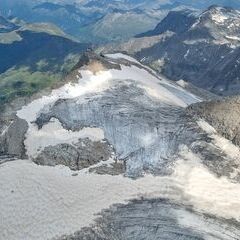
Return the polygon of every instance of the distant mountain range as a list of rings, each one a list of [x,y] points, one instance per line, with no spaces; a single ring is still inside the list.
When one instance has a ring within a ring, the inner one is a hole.
[[[183,5],[190,6],[195,8],[202,9],[207,8],[212,5],[216,5],[226,7],[240,8],[240,4],[239,0],[204,0],[198,1],[188,0],[185,0],[181,1],[171,1],[176,3],[177,2]]]
[[[118,51],[127,52],[133,55],[143,62],[149,64],[157,70],[172,79],[177,80],[183,79],[199,87],[204,88],[218,94],[229,95],[239,93],[240,87],[240,81],[239,77],[240,69],[240,12],[235,9],[212,6],[199,15],[197,11],[186,10],[170,12],[165,19],[158,24],[155,29],[139,35],[127,42],[119,45],[112,45],[112,47],[107,46],[108,51]]]
[[[76,62],[80,54],[87,49],[90,44],[82,44],[78,42],[90,42],[94,44],[105,44],[111,42],[103,51],[120,51],[129,53],[136,57],[145,64],[149,64],[154,68],[168,77],[177,81],[182,79],[199,87],[204,88],[218,94],[228,95],[238,93],[240,89],[239,68],[240,21],[239,12],[230,8],[213,6],[203,13],[200,9],[213,1],[205,1],[198,4],[191,1],[184,1],[180,3],[176,1],[121,1],[85,1],[78,3],[59,1],[29,1],[25,0],[19,4],[19,2],[1,0],[1,12],[5,17],[0,17],[0,50],[3,57],[0,61],[1,99],[7,101],[17,94],[12,90],[10,82],[22,81],[23,77],[32,83],[32,73],[40,72],[41,77],[33,78],[42,80],[37,85],[43,85],[49,82],[56,82],[61,74],[68,71]],[[238,7],[237,2],[215,1],[223,5],[226,4]],[[54,79],[45,81],[47,76],[42,79],[42,74],[47,72],[52,77],[54,73]],[[24,88],[23,94],[28,93],[29,87]],[[34,88],[30,92],[39,90],[34,83]],[[17,92],[23,93],[20,87]]]
[[[75,37],[84,42],[101,43],[126,39],[154,27],[166,14],[166,10],[156,9],[150,8],[150,5],[147,10],[143,5],[144,4],[128,1],[84,1],[81,3],[74,3],[63,1],[29,1],[25,0],[20,3],[17,1],[12,1],[0,0],[0,13],[6,17],[12,16],[20,18],[30,23],[39,22],[49,22],[54,24],[61,28],[65,32]]]
[[[52,0],[48,1],[44,0],[23,0],[20,2],[17,0],[0,0],[0,15],[7,17],[11,16],[19,18],[31,23],[42,22],[47,22],[55,24],[65,32],[84,42],[102,43],[125,40],[129,38],[153,28],[170,10],[180,9],[184,7],[199,9],[203,9],[213,4],[240,8],[240,4],[238,0],[215,0],[195,1],[185,0],[181,1],[171,0],[112,0],[106,0],[102,1],[94,0],[76,1]]]
[[[50,24],[28,24],[17,19],[6,19],[2,17],[0,19],[0,51],[1,55],[0,62],[0,100],[1,104],[8,102],[20,96],[30,95],[44,88],[49,87],[61,81],[62,77],[67,74],[76,63],[80,54],[86,50],[90,45],[77,42],[70,38],[54,25]]]

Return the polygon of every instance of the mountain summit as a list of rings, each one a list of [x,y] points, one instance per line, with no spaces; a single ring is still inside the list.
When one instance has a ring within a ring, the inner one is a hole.
[[[240,11],[229,8],[216,6],[212,6],[198,16],[196,12],[182,11],[169,13],[167,17],[159,23],[157,27],[152,31],[140,35],[135,39],[131,39],[131,44],[127,43],[116,46],[111,49],[115,51],[123,50],[132,54],[144,63],[149,64],[157,70],[172,79],[177,81],[182,79],[192,83],[199,87],[206,89],[221,95],[228,95],[237,94],[240,89],[239,73],[240,71],[239,59],[240,33]],[[175,27],[176,18],[180,24]],[[134,52],[130,49],[136,49]]]

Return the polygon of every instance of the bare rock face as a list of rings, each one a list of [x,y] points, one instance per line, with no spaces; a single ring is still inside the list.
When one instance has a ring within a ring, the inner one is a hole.
[[[77,170],[78,168],[78,161],[79,155],[77,150],[72,146],[68,144],[60,144],[58,145],[53,147],[53,146],[46,147],[42,153],[34,160],[37,164],[42,165],[52,166],[61,165],[69,166],[69,168],[73,170]]]
[[[103,57],[98,55],[91,51],[86,51],[81,57],[79,60],[79,61],[73,69],[73,71],[79,69],[83,67],[86,67],[93,72],[96,72],[100,70],[107,69],[116,69],[120,70],[121,69],[119,64],[113,63],[108,61],[104,58]]]
[[[203,118],[211,125],[222,135],[233,142],[236,145],[240,146],[240,96],[235,96],[237,97],[233,97],[220,100],[199,103],[191,105],[188,109],[189,112],[194,114]]]
[[[24,158],[25,156],[25,148],[24,143],[25,135],[27,131],[28,127],[28,125],[26,121],[17,117],[15,119],[3,128],[2,134],[0,137],[0,149],[3,154],[17,156],[15,157]]]
[[[34,159],[34,162],[40,165],[54,166],[59,165],[63,165],[67,166],[72,170],[80,170],[84,168],[87,168],[98,163],[98,162],[107,160],[111,157],[113,150],[107,142],[103,141],[94,142],[87,138],[85,139],[80,139],[78,143],[73,145],[67,144],[59,144],[55,146],[48,146],[40,153],[38,157]]]

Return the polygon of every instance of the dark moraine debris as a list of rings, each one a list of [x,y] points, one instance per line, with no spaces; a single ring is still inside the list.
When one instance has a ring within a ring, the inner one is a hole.
[[[240,239],[240,225],[230,220],[218,219],[214,217],[201,214],[195,211],[189,206],[178,205],[164,199],[140,199],[138,200],[134,200],[126,204],[122,204],[114,205],[110,208],[101,212],[99,217],[92,226],[86,227],[72,235],[59,238],[58,240],[203,240],[207,239],[224,240]]]

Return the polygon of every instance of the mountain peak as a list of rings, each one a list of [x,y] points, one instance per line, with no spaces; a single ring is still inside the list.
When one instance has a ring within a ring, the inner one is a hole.
[[[158,24],[154,30],[141,34],[137,35],[137,37],[150,36],[160,35],[161,34],[168,31],[176,33],[181,33],[185,31],[194,23],[196,19],[195,12],[191,10],[187,9],[183,9],[179,11],[170,11],[166,17]]]
[[[234,40],[234,41],[240,37],[239,33],[240,27],[240,12],[231,8],[227,7],[223,7],[215,5],[213,5],[210,7],[199,16],[196,22],[192,25],[191,30],[198,29],[203,29],[203,28],[207,29],[211,36],[215,39],[225,44],[229,42],[229,40]]]
[[[240,12],[229,7],[221,7],[217,5],[211,5],[201,16],[201,18],[206,20],[206,19],[210,20],[216,24],[222,24],[229,23],[229,21],[238,20],[240,20]]]

